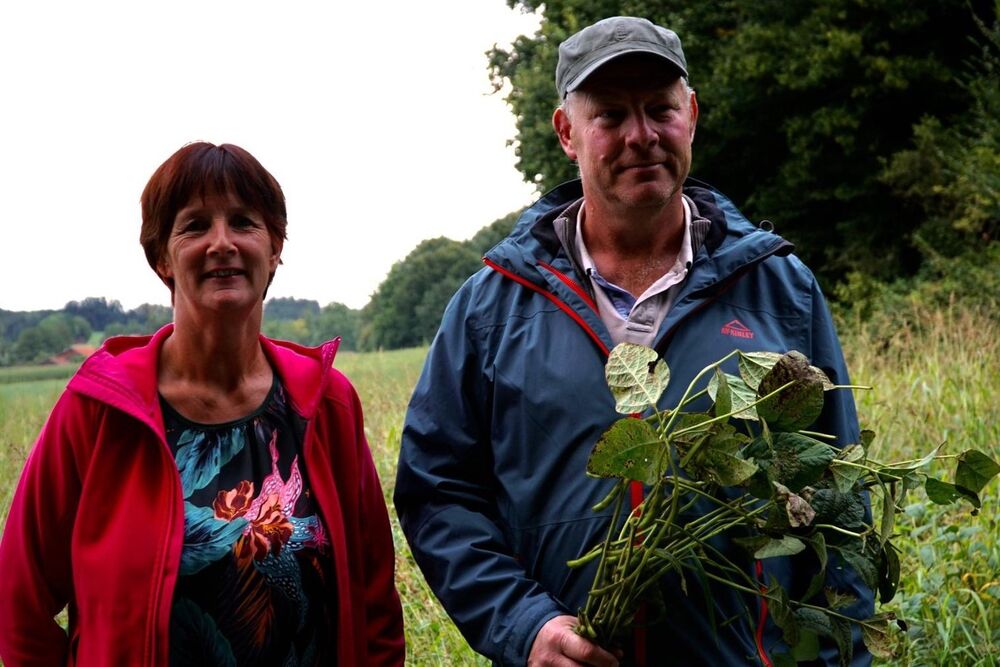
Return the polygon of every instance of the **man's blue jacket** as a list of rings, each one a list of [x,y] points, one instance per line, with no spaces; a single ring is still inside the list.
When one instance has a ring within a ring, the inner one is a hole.
[[[405,535],[427,581],[472,647],[501,665],[524,665],[538,629],[555,615],[578,613],[586,598],[595,565],[573,570],[565,565],[602,539],[610,515],[590,509],[610,490],[611,481],[588,478],[584,469],[594,443],[619,416],[604,379],[605,354],[614,344],[590,300],[586,278],[577,274],[554,232],[552,220],[582,193],[578,180],[556,188],[523,213],[511,235],[488,253],[485,267],[466,282],[451,301],[431,347],[405,419],[394,500]],[[792,245],[774,233],[753,227],[725,196],[690,180],[683,189],[712,225],[683,286],[660,329],[655,346],[670,367],[672,379],[660,407],[674,406],[695,373],[737,348],[746,351],[801,351],[836,383],[848,383],[843,357],[825,302],[812,274],[792,253]],[[761,624],[760,601],[719,585],[704,593],[696,577],[664,579],[666,618],[646,631],[648,665],[768,665],[764,654],[780,646],[780,633],[769,620]],[[840,446],[858,441],[858,424],[850,391],[827,391],[824,414],[812,430],[836,434]],[[872,614],[872,594],[849,567],[828,567],[827,585],[859,597],[846,612],[862,619]],[[815,563],[804,556],[765,560],[762,583],[773,574],[793,589],[804,589]],[[760,573],[751,558],[730,545],[724,549],[750,572]],[[871,662],[857,634],[854,666]]]

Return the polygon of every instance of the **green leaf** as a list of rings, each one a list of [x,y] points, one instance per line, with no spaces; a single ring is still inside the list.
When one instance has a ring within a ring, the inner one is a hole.
[[[835,489],[818,489],[811,497],[809,502],[817,514],[815,521],[819,523],[831,524],[847,530],[859,530],[863,528],[865,515],[865,505],[860,495],[855,493],[843,493]]]
[[[928,477],[925,483],[925,490],[929,500],[936,504],[943,505],[947,505],[963,498],[967,500],[977,509],[981,507],[981,503],[978,494],[961,487],[934,478]]]
[[[861,553],[848,549],[841,549],[840,554],[845,561],[854,569],[869,588],[875,589],[878,583],[878,578],[879,570],[877,564],[870,559],[865,553]]]
[[[969,449],[959,455],[955,481],[956,486],[961,487],[977,494],[984,488],[987,483],[1000,472],[1000,465],[981,452]]]
[[[799,640],[793,648],[793,654],[795,662],[809,662],[817,660],[820,654],[820,645],[818,636],[815,632],[807,631],[800,631],[800,635]]]
[[[792,610],[789,604],[788,594],[773,575],[769,579],[766,594],[769,611],[774,622],[783,632],[783,638],[789,646],[795,646],[799,641],[799,630]]]
[[[740,352],[739,357],[739,371],[740,375],[746,384],[756,392],[763,377],[771,370],[781,357],[780,354],[772,352],[752,352],[746,353]]]
[[[878,470],[878,478],[888,481],[903,479],[907,473],[918,470],[926,466],[933,461],[942,445],[938,445],[929,453],[920,459],[910,463],[889,465]]]
[[[894,529],[896,508],[891,488],[885,485],[882,489],[882,514],[880,522],[879,533],[880,542],[883,544],[891,538]]]
[[[715,400],[714,411],[715,416],[721,416],[727,414],[732,411],[732,394],[725,373],[717,366],[709,384],[715,383],[715,390],[709,389],[710,396]]]
[[[724,486],[734,486],[742,484],[751,478],[757,472],[758,467],[754,462],[745,460],[737,455],[722,451],[710,450],[705,454],[704,467],[709,473],[710,479]]]
[[[839,660],[841,665],[845,666],[849,665],[853,651],[850,624],[842,619],[830,617],[822,611],[809,608],[795,609],[794,615],[801,631],[808,631],[834,639],[839,649]]]
[[[730,408],[729,412],[733,412],[733,418],[751,421],[758,421],[757,409],[751,405],[756,401],[756,390],[750,387],[739,377],[726,373],[722,374],[725,379],[729,392]],[[719,384],[718,378],[714,374],[707,386],[710,395],[715,401]]]
[[[770,538],[766,544],[754,553],[754,557],[761,560],[766,558],[782,556],[789,556],[799,553],[805,549],[805,545],[801,540],[785,534],[781,539]]]
[[[772,429],[780,431],[794,431],[808,427],[817,419],[822,411],[824,401],[822,380],[816,377],[804,356],[797,352],[793,351],[783,355],[780,359],[761,381],[757,390],[758,397],[762,397],[781,388],[789,383],[793,383],[778,394],[756,405],[758,416],[767,422]]]
[[[587,472],[597,477],[610,478],[623,478],[642,482],[648,485],[654,483],[663,473],[663,468],[666,463],[662,455],[664,446],[657,436],[655,429],[647,422],[641,419],[625,418],[614,423],[599,440],[592,451],[587,464]]]
[[[904,655],[906,638],[896,623],[894,613],[885,613],[866,620],[861,625],[862,637],[866,646],[874,657],[885,659],[898,659]]]
[[[806,591],[802,598],[804,600],[808,600],[821,591],[825,582],[828,557],[825,539],[822,532],[818,532],[807,538],[802,538],[813,550],[816,555],[819,565],[818,571],[814,574]]]
[[[898,588],[900,576],[900,559],[895,547],[890,543],[886,543],[883,547],[880,561],[878,590],[881,603],[885,604],[891,601],[894,597]]]
[[[783,652],[781,653],[771,653],[771,660],[774,667],[797,667],[799,661],[792,654]]]
[[[786,486],[794,492],[798,492],[806,486],[813,485],[820,480],[834,457],[836,450],[829,445],[797,433],[776,432],[772,434],[772,446],[769,459],[754,458],[766,470],[769,478]]]
[[[831,463],[830,468],[836,487],[842,492],[849,492],[857,481],[866,470],[858,465],[852,465],[864,460],[866,455],[864,447],[859,444],[852,444],[838,451]]]
[[[605,369],[607,383],[616,401],[616,410],[623,414],[631,414],[640,413],[655,405],[669,382],[670,373],[668,367],[651,348],[631,343],[621,343],[611,351]]]
[[[868,429],[863,429],[860,434],[860,443],[864,450],[867,455],[868,450],[869,451],[871,443],[872,443],[875,437],[875,432]]]

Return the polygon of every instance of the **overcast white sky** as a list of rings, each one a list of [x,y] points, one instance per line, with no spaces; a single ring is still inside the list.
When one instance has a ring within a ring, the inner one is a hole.
[[[0,11],[0,308],[11,310],[61,308],[69,301],[96,295],[118,300],[128,309],[145,302],[169,304],[169,293],[148,267],[138,242],[140,193],[155,168],[182,144],[198,139],[239,144],[254,154],[282,185],[289,209],[289,239],[270,296],[291,296],[362,307],[392,266],[422,240],[441,235],[463,240],[497,218],[532,201],[533,191],[513,167],[513,118],[500,95],[490,95],[485,50],[536,30],[538,18],[508,9],[504,0],[466,0],[343,2],[232,0],[172,0],[168,2],[40,2],[3,2]]]

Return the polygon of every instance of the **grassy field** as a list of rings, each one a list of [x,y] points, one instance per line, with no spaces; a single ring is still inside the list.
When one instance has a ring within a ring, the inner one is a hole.
[[[945,452],[955,454],[974,446],[1000,458],[1000,329],[994,320],[959,311],[914,312],[911,323],[891,329],[847,323],[840,327],[854,382],[875,386],[875,390],[856,394],[863,425],[878,433],[871,455],[884,461],[911,458],[945,442]],[[941,508],[923,503],[921,494],[912,496],[897,524],[903,550],[901,591],[890,607],[910,622],[911,650],[903,665],[1000,665],[1000,524],[995,510],[999,484],[995,479],[984,492],[984,511],[973,517],[967,507]],[[391,498],[401,425],[407,399],[420,370],[424,349],[362,354],[341,352],[335,364],[353,380],[365,405],[367,434],[383,484],[387,502]],[[397,551],[397,581],[404,607],[410,665],[487,665],[486,661],[473,654],[444,614],[414,564],[392,514]],[[32,441],[66,380],[60,379],[5,383],[0,373],[0,523],[1,527],[18,473]]]

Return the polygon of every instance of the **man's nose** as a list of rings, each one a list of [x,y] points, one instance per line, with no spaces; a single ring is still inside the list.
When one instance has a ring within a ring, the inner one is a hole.
[[[626,140],[630,145],[643,148],[647,148],[655,144],[657,140],[657,135],[653,126],[648,117],[642,113],[631,114],[627,129]]]

